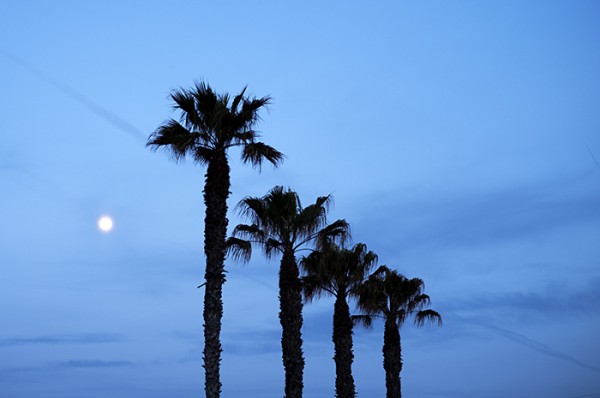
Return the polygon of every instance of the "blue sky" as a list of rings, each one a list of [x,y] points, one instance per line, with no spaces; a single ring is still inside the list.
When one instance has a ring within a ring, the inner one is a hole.
[[[4,2],[0,7],[0,63],[3,94],[0,98],[2,112],[0,265],[4,284],[0,292],[0,398],[107,397],[147,398],[203,396],[201,290],[195,288],[203,281],[203,169],[189,162],[177,164],[144,148],[145,138],[172,114],[169,91],[205,78],[217,91],[237,93],[245,85],[258,96],[271,95],[274,101],[260,126],[265,141],[288,155],[281,169],[264,168],[261,174],[240,164],[233,152],[231,208],[245,195],[259,196],[275,185],[291,186],[308,202],[331,192],[336,200],[330,218],[345,218],[351,223],[354,239],[379,254],[380,261],[411,277],[423,277],[434,308],[444,315],[443,328],[402,328],[405,396],[429,398],[586,398],[600,397],[600,134],[600,24],[600,4],[594,1],[498,1],[304,2],[298,5],[275,2],[22,2]],[[229,261],[223,332],[223,397],[280,397],[284,393],[277,314],[277,263],[257,256],[246,266]],[[305,306],[305,397],[333,396],[334,385],[331,336],[332,300]],[[359,397],[384,396],[384,378],[381,362],[382,331],[378,325],[371,331],[356,330],[354,370]],[[102,214],[112,214],[116,226],[109,235],[99,232],[95,223]],[[241,220],[231,212],[231,226]]]

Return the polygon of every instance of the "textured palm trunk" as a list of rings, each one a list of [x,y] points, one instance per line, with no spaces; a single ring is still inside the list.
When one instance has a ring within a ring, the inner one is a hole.
[[[301,334],[302,322],[302,308],[301,285],[299,277],[299,271],[294,254],[293,252],[285,252],[282,259],[279,276],[280,302],[280,311],[279,316],[282,329],[282,355],[285,372],[285,398],[301,398],[303,389],[303,377],[304,361],[302,349],[302,338]]]
[[[205,374],[205,390],[206,398],[219,398],[221,393],[220,366],[222,348],[220,342],[221,322],[223,314],[222,287],[225,280],[224,267],[226,232],[228,223],[227,214],[227,199],[229,195],[230,178],[228,161],[225,154],[212,158],[207,169],[204,193],[204,197],[206,208],[204,243],[204,247],[206,258],[204,310],[203,314],[204,320],[204,334],[205,344],[203,355]]]
[[[336,299],[334,307],[333,330],[334,355],[334,359],[336,367],[336,398],[355,398],[356,394],[354,380],[352,374],[352,365],[354,357],[353,353],[352,328],[353,326],[348,305],[346,296],[340,292]]]
[[[384,333],[383,360],[383,364],[386,375],[386,398],[401,398],[401,386],[400,373],[402,368],[400,336],[399,329],[394,318],[386,319]]]

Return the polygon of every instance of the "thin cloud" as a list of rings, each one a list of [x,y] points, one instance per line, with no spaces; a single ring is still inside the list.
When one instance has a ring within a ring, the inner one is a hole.
[[[467,312],[473,314],[492,313],[506,317],[514,316],[526,319],[544,319],[548,318],[555,319],[559,315],[562,319],[577,317],[587,317],[591,314],[598,314],[600,310],[597,304],[600,299],[600,277],[592,277],[585,286],[572,287],[549,284],[535,291],[523,291],[470,295],[466,297],[448,299],[444,305],[445,311],[458,311],[462,313]]]
[[[4,368],[0,369],[0,374],[7,373],[42,372],[46,372],[52,370],[70,369],[79,368],[116,368],[133,366],[135,362],[124,360],[110,360],[88,359],[82,360],[70,360],[36,366],[14,367]]]
[[[69,361],[61,362],[56,365],[56,367],[63,368],[106,368],[119,367],[132,366],[133,362],[130,361],[118,360],[70,360]]]
[[[271,330],[259,330],[230,333],[224,333],[223,338],[223,350],[234,355],[250,356],[274,353],[281,351],[280,341],[282,332],[278,329]]]
[[[17,337],[0,339],[0,347],[27,345],[38,345],[43,344],[47,345],[68,344],[95,344],[120,342],[125,340],[123,336],[119,334],[97,333],[91,333],[89,334],[75,334],[53,335],[46,335],[30,337]]]
[[[474,246],[535,236],[551,230],[577,224],[600,222],[600,191],[585,192],[581,187],[589,183],[589,178],[573,178],[513,188],[449,198],[445,197],[420,197],[413,201],[398,201],[398,193],[388,192],[369,199],[362,204],[369,216],[360,227],[367,236],[389,236],[396,251],[412,249],[423,247]],[[382,202],[381,197],[393,198],[394,202],[388,203]],[[370,231],[376,225],[377,231]],[[399,224],[396,220],[403,220]]]

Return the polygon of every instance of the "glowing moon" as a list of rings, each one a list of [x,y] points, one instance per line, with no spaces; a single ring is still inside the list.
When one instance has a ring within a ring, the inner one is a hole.
[[[113,226],[113,221],[110,217],[106,216],[102,216],[98,221],[98,226],[100,230],[104,232],[108,232],[112,230]]]

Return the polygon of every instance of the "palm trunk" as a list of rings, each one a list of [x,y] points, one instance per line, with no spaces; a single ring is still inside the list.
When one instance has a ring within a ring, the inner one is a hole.
[[[301,334],[302,322],[302,307],[301,286],[299,276],[299,272],[294,253],[285,251],[282,259],[279,276],[280,302],[280,311],[279,316],[282,329],[282,355],[285,372],[285,398],[301,398],[303,389],[303,377],[304,361],[302,349],[302,338]]]
[[[220,366],[222,348],[220,342],[221,322],[223,314],[222,287],[225,280],[224,267],[226,232],[228,223],[227,214],[227,199],[229,195],[230,179],[228,161],[225,154],[214,157],[209,163],[205,180],[204,199],[206,207],[204,243],[204,247],[206,258],[204,310],[204,334],[205,344],[203,355],[205,374],[205,390],[206,398],[219,398],[221,393]]]
[[[394,317],[389,319],[386,319],[384,333],[383,358],[383,364],[386,375],[386,398],[401,398],[401,386],[400,373],[402,368],[400,335],[398,326]]]
[[[352,364],[354,357],[353,353],[352,328],[353,326],[345,294],[339,293],[336,299],[334,307],[333,329],[334,357],[336,368],[336,398],[355,398],[356,394],[354,380],[352,374]]]

